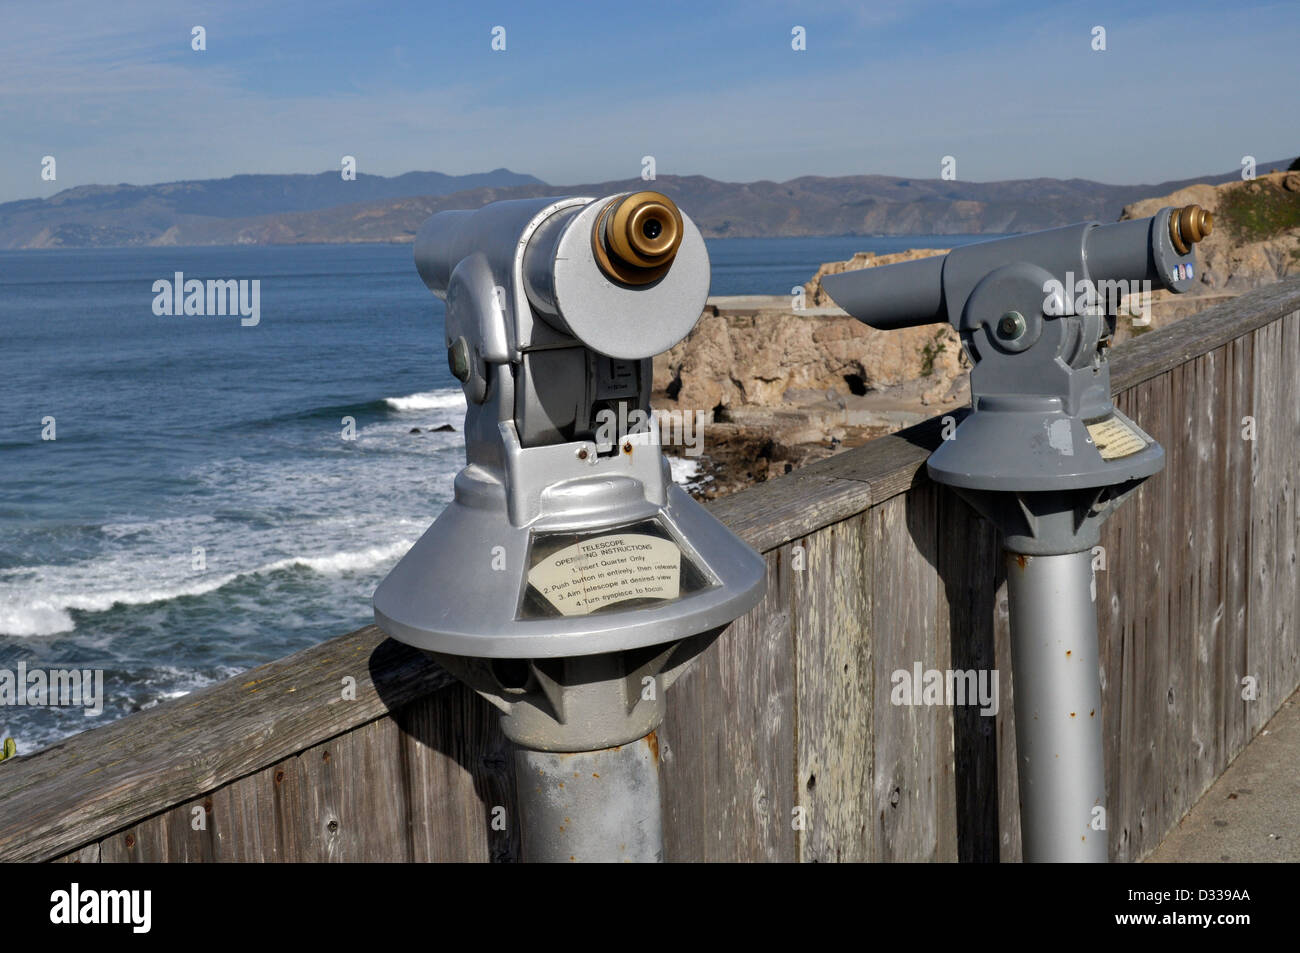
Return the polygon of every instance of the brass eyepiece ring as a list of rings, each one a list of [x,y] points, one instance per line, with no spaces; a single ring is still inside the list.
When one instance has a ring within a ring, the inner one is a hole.
[[[1191,246],[1201,241],[1212,233],[1213,225],[1213,214],[1197,205],[1189,205],[1173,211],[1170,216],[1169,223],[1170,238],[1175,249],[1181,256],[1190,253]]]
[[[629,285],[642,285],[658,280],[669,270],[682,240],[684,229],[682,217],[674,202],[663,194],[652,191],[640,191],[612,201],[599,213],[593,226],[592,245],[597,264],[608,277]]]

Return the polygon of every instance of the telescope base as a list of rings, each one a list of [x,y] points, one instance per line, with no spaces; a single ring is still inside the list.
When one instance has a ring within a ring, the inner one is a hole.
[[[516,784],[523,860],[530,862],[660,862],[663,858],[662,818],[657,731],[664,717],[666,690],[718,636],[722,629],[714,629],[689,638],[641,649],[572,658],[501,660],[433,654],[440,663],[499,710],[502,732],[515,744]]]

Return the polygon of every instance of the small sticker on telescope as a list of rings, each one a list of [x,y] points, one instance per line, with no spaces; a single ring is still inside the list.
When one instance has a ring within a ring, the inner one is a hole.
[[[581,540],[546,557],[529,570],[528,581],[557,611],[566,616],[584,615],[608,605],[632,599],[677,599],[680,587],[681,551],[671,540],[643,534],[616,534]]]
[[[1137,432],[1126,424],[1118,416],[1112,416],[1086,424],[1087,429],[1101,457],[1106,460],[1121,458],[1138,452],[1146,448],[1147,443]]]

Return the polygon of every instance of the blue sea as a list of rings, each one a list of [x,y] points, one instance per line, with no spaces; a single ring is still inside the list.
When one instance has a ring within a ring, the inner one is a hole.
[[[74,668],[103,670],[104,713],[92,719],[76,708],[0,706],[0,737],[13,736],[22,755],[107,720],[157,704],[369,623],[373,588],[449,501],[453,476],[463,464],[463,398],[448,371],[442,345],[443,308],[415,275],[410,246],[334,245],[0,251],[0,671]],[[949,246],[989,235],[710,240],[714,294],[787,294],[822,264],[861,252]],[[153,283],[179,272],[188,278],[259,279],[260,323],[245,327],[237,317],[155,316]],[[355,420],[355,440],[342,439],[347,417]],[[456,432],[429,432],[446,423]]]

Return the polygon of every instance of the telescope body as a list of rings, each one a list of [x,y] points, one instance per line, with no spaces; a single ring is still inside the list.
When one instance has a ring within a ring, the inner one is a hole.
[[[999,269],[1016,262],[1036,266],[1061,283],[1067,274],[1101,289],[1105,283],[1149,281],[1155,287],[1182,293],[1194,284],[1194,257],[1189,248],[1180,254],[1174,243],[1170,221],[1179,210],[1165,209],[1153,217],[1110,224],[1085,223],[962,246],[945,255],[822,277],[823,287],[843,310],[870,326],[882,330],[947,322],[960,331],[975,326],[979,316],[967,313],[967,305],[977,285]]]
[[[1111,488],[1133,485],[1163,468],[1163,449],[1112,404],[1106,349],[1114,335],[1119,301],[1159,288],[1181,294],[1195,283],[1194,244],[1209,233],[1213,219],[1197,207],[1167,208],[1148,218],[1109,224],[1086,223],[963,246],[943,256],[826,276],[822,286],[848,313],[878,330],[947,323],[957,331],[970,362],[972,412],[927,462],[932,479],[969,492],[1039,494],[1013,503],[991,497],[981,501],[982,511],[1003,526],[1012,551],[1042,555],[1095,545],[1095,533],[1076,531],[1101,521],[1053,519],[1061,500],[1044,494],[1091,490],[1101,499]]]
[[[430,290],[446,302],[445,337],[449,363],[466,394],[466,466],[455,479],[455,499],[375,592],[376,622],[393,637],[436,653],[480,659],[558,659],[663,645],[719,628],[749,609],[763,593],[764,561],[672,482],[650,415],[652,356],[673,346],[694,328],[707,298],[710,272],[706,247],[695,224],[666,197],[652,191],[596,198],[572,197],[503,201],[472,211],[440,211],[421,226],[413,250],[418,273]],[[595,578],[614,572],[621,558],[634,572]]]

